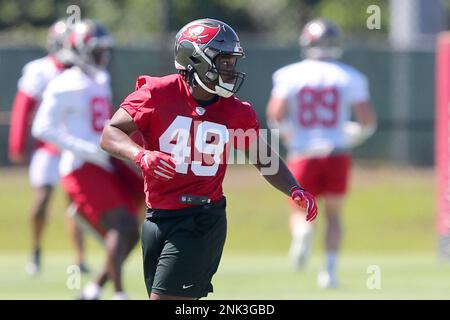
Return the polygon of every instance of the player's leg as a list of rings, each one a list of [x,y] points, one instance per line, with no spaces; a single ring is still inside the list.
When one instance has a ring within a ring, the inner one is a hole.
[[[74,219],[69,218],[67,221],[69,225],[69,227],[71,234],[72,242],[74,243],[76,259],[77,262],[81,272],[84,273],[89,273],[90,271],[86,263],[85,254],[85,247],[84,236],[83,232],[80,228],[73,220]]]
[[[292,239],[289,251],[289,256],[292,264],[296,269],[300,269],[304,268],[311,252],[314,232],[314,223],[306,221],[306,213],[299,209],[293,201],[289,200],[291,208],[290,220],[289,223]],[[320,194],[321,189],[320,176],[320,159],[311,159],[299,158],[294,160],[289,160],[289,168],[296,179],[304,188],[318,197]]]
[[[181,296],[166,295],[162,294],[155,293],[151,293],[150,298],[150,300],[198,300],[198,298]]]
[[[110,176],[116,182],[114,183],[118,199],[117,203],[121,203],[123,205],[118,209],[113,210],[113,213],[102,216],[102,226],[105,228],[118,230],[117,237],[114,232],[106,234],[107,242],[106,247],[111,249],[108,254],[109,258],[107,262],[109,271],[114,264],[115,271],[112,272],[120,274],[114,278],[110,278],[114,284],[116,293],[112,299],[122,299],[127,297],[123,292],[120,273],[123,263],[135,246],[139,239],[139,227],[138,209],[145,204],[143,175],[131,166],[123,161],[116,159],[110,159],[114,169],[114,175]],[[117,238],[121,239],[118,243]],[[111,233],[111,237],[107,236]]]
[[[289,256],[292,263],[295,268],[298,269],[304,268],[311,252],[312,245],[314,232],[314,223],[306,221],[306,213],[303,211],[292,209],[290,216],[290,229],[292,237],[291,244],[289,250]]]
[[[90,282],[83,288],[80,299],[87,300],[95,300],[100,298],[102,289],[108,280],[112,281],[115,292],[113,299],[126,299],[127,297],[123,290],[122,279],[122,267],[124,262],[136,244],[139,238],[138,223],[135,215],[131,214],[124,208],[119,208],[108,211],[102,214],[100,220],[97,222],[88,215],[77,213],[77,222],[83,225],[87,229],[104,245],[106,252],[106,260],[102,270],[95,280]]]
[[[115,297],[119,299],[125,297],[122,281],[122,265],[136,244],[139,238],[138,225],[136,217],[128,212],[125,208],[118,208],[103,215],[101,219],[100,224],[106,231],[104,239],[105,248],[107,256],[106,261],[106,268],[109,280],[111,280],[113,284],[115,292]]]
[[[69,207],[68,212],[69,218],[76,224],[78,229],[82,230],[83,234],[89,234],[95,238],[103,247],[104,241],[105,232],[98,224],[97,220],[93,219],[93,215],[91,211],[90,214],[86,214],[78,205],[73,202]],[[103,286],[107,283],[108,279],[108,269],[106,264],[100,273],[94,281],[90,281],[84,286],[80,295],[76,299],[87,300],[96,300],[100,298],[101,293]],[[68,179],[64,178],[63,182]]]
[[[136,205],[134,199],[129,199],[127,191],[128,185],[122,182],[118,173],[112,173],[100,167],[88,163],[68,177],[64,177],[63,181],[66,191],[71,195],[71,199],[78,205],[78,209],[86,218],[89,229],[98,231],[101,235],[106,252],[106,258],[104,269],[95,282],[90,283],[83,291],[83,298],[99,298],[100,290],[105,281],[105,274],[109,275],[108,280],[112,281],[115,291],[115,298],[122,299],[127,296],[123,293],[122,274],[122,267],[123,263],[139,239],[138,223],[136,217]],[[90,291],[93,295],[85,294]]]
[[[75,251],[75,260],[80,269],[81,273],[89,273],[90,271],[85,262],[85,255],[84,236],[83,232],[80,226],[76,222],[73,215],[77,213],[71,211],[77,210],[76,205],[70,203],[68,210],[68,216],[66,222],[66,226],[74,247]]]
[[[141,236],[141,242],[143,258],[143,268],[145,285],[147,290],[148,296],[151,300],[152,294],[152,289],[157,267],[158,266],[159,258],[164,247],[165,235],[161,231],[164,227],[163,222],[157,223],[151,218],[147,218],[142,225]],[[167,225],[171,222],[167,220]]]
[[[326,222],[325,231],[325,250],[326,254],[325,259],[325,266],[323,271],[319,274],[318,281],[319,286],[325,288],[332,288],[338,286],[338,277],[337,273],[338,261],[338,256],[342,239],[342,228],[341,221],[342,209],[344,201],[344,196],[328,194],[323,197],[324,201]]]
[[[327,157],[326,162],[326,179],[324,189],[324,197],[326,225],[325,234],[325,249],[326,253],[324,269],[319,273],[318,280],[318,286],[325,288],[332,288],[338,286],[338,257],[342,240],[342,227],[341,222],[342,210],[347,189],[351,163],[350,155],[345,154]]]
[[[217,270],[222,254],[226,236],[226,230],[225,199],[220,202],[199,208],[181,209],[183,216],[179,218],[154,218],[146,220],[143,227],[142,242],[144,261],[144,272],[147,289],[151,300],[161,300],[198,299],[213,291],[211,280]],[[155,235],[159,242],[154,243]]]
[[[32,207],[30,216],[32,241],[32,255],[30,263],[27,264],[26,271],[28,274],[33,275],[39,272],[41,264],[41,247],[44,229],[46,224],[48,207],[54,186],[58,183],[59,178],[58,171],[58,164],[59,156],[53,155],[42,149],[37,149],[32,156],[29,169],[29,173],[30,183],[34,190],[35,196]]]
[[[28,274],[33,275],[39,272],[41,264],[41,247],[43,234],[47,218],[47,209],[50,198],[53,190],[53,186],[42,186],[44,187],[35,188],[35,200],[34,200],[31,212],[31,223],[32,245],[32,255],[30,263],[26,266],[26,270]]]

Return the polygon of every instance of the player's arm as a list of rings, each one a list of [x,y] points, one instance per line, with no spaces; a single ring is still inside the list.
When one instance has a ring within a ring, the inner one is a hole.
[[[377,122],[375,114],[369,102],[360,102],[352,104],[352,107],[355,115],[356,121],[348,121],[344,126],[344,130],[347,137],[348,143],[350,147],[355,147],[361,144],[373,135],[375,131],[377,126]]]
[[[76,155],[88,161],[106,168],[110,166],[109,161],[109,156],[97,144],[89,142],[69,134],[62,126],[64,122],[65,114],[68,113],[68,106],[65,105],[65,102],[77,100],[64,94],[53,94],[49,93],[44,95],[43,100],[33,121],[32,130],[32,135],[36,138],[54,145],[61,150],[68,150],[72,152]]]
[[[291,130],[290,124],[287,120],[288,116],[288,99],[276,94],[272,94],[268,102],[266,109],[266,119],[268,127],[272,129],[279,129],[278,133],[282,139],[288,142],[290,136]]]
[[[269,124],[279,124],[285,119],[287,110],[287,100],[288,99],[279,97],[272,95],[269,100],[267,105],[266,112],[267,120]]]
[[[26,159],[26,146],[28,138],[30,121],[37,106],[39,93],[42,92],[45,81],[43,81],[39,68],[37,68],[35,64],[26,64],[22,71],[22,75],[18,82],[18,90],[12,107],[11,122],[9,140],[9,156],[11,161],[15,163],[23,163]]]
[[[28,134],[28,127],[33,113],[38,102],[31,96],[24,92],[19,90],[16,95],[12,107],[11,122],[9,134],[9,158],[13,163],[22,164],[26,162],[26,145]]]
[[[360,73],[352,73],[350,78],[349,99],[356,122],[352,121],[347,122],[344,126],[344,131],[347,136],[349,147],[355,147],[359,145],[375,133],[377,123],[376,116],[374,111],[370,104],[369,80],[366,76]]]
[[[258,143],[258,148],[266,150],[271,154],[270,159],[270,163],[263,163],[260,157],[258,157],[256,162],[252,163],[258,170],[265,179],[274,187],[286,195],[291,196],[290,190],[295,186],[300,186],[287,167],[285,163],[275,150],[274,151],[267,142],[260,138],[258,142],[255,141],[254,143]],[[270,167],[274,167],[278,169],[274,173],[270,170],[264,170]],[[274,166],[273,162],[277,162],[279,164]]]
[[[272,81],[273,85],[270,97],[266,107],[266,116],[269,127],[274,128],[280,128],[288,115],[288,96],[291,89],[288,81],[285,80],[289,79],[283,71],[279,70],[274,73],[272,77]]]
[[[100,146],[108,153],[117,158],[134,162],[142,169],[143,173],[147,174],[157,179],[165,181],[172,179],[176,172],[176,166],[174,161],[170,155],[157,151],[151,151],[147,150],[135,143],[130,136],[139,129],[129,113],[120,107],[113,116],[110,122],[104,128],[100,142]]]
[[[135,156],[144,149],[136,143],[129,137],[139,129],[130,115],[126,111],[121,108],[119,108],[113,116],[111,120],[104,128],[100,142],[101,148],[116,158],[130,161],[134,161]]]
[[[377,121],[375,113],[372,107],[368,101],[364,101],[366,102],[361,102],[353,104],[353,110],[355,114],[356,120],[360,123],[362,127],[369,128],[375,128],[377,124]]]
[[[315,219],[318,213],[315,199],[313,195],[304,190],[294,177],[283,160],[276,151],[272,149],[270,145],[263,138],[259,137],[260,138],[252,143],[257,143],[258,156],[261,148],[265,152],[269,150],[271,162],[266,164],[262,162],[259,156],[253,164],[270,184],[291,198],[302,208],[307,212],[306,221],[311,221]],[[274,172],[271,170],[263,170],[270,166],[278,169]],[[274,167],[274,162],[278,163]]]

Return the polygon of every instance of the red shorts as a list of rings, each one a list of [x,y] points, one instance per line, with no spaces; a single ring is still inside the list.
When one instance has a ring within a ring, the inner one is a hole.
[[[90,163],[86,163],[80,168],[62,178],[62,184],[65,191],[70,197],[77,207],[78,214],[98,232],[103,236],[105,232],[99,223],[102,215],[115,209],[122,207],[126,208],[130,214],[136,215],[140,204],[144,203],[143,182],[142,177],[137,174],[122,161],[115,159],[111,161],[113,162],[114,172],[109,172],[100,167]]]
[[[351,156],[347,154],[342,154],[319,158],[302,158],[288,162],[288,167],[294,176],[303,188],[317,197],[326,194],[342,195],[346,193],[348,183],[351,164]]]

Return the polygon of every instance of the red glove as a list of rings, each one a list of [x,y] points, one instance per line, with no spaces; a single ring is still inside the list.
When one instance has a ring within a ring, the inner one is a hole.
[[[309,221],[313,221],[316,217],[318,213],[318,211],[315,199],[313,195],[307,192],[302,188],[298,186],[296,186],[291,189],[291,195],[292,199],[296,202],[298,206],[305,210],[307,213],[306,220]]]
[[[175,176],[176,172],[176,165],[173,158],[170,155],[157,151],[141,150],[135,157],[135,161],[136,165],[142,169],[143,173],[151,176],[157,179],[165,181],[171,180]]]

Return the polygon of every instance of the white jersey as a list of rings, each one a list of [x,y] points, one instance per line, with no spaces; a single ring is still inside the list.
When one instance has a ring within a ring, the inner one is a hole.
[[[79,168],[87,161],[108,168],[107,155],[99,146],[99,142],[104,125],[110,118],[112,114],[109,75],[105,72],[98,72],[95,77],[89,76],[76,66],[66,70],[50,82],[43,95],[42,102],[36,115],[33,124],[32,132],[34,136],[57,146],[62,152],[60,167],[60,174],[64,176]]]
[[[22,71],[22,75],[18,82],[18,90],[24,93],[33,98],[37,101],[41,101],[42,95],[49,82],[53,79],[63,70],[63,66],[58,63],[54,58],[48,55],[44,57],[34,60],[28,63],[24,66]]]
[[[343,126],[351,117],[351,107],[356,103],[369,101],[368,81],[365,75],[345,64],[335,61],[328,61],[306,59],[300,62],[289,65],[278,70],[273,75],[273,83],[272,96],[287,99],[288,103],[287,118],[280,129],[286,132],[281,132],[286,138],[286,142],[289,154],[312,154],[320,156],[317,150],[345,150],[347,146]]]

